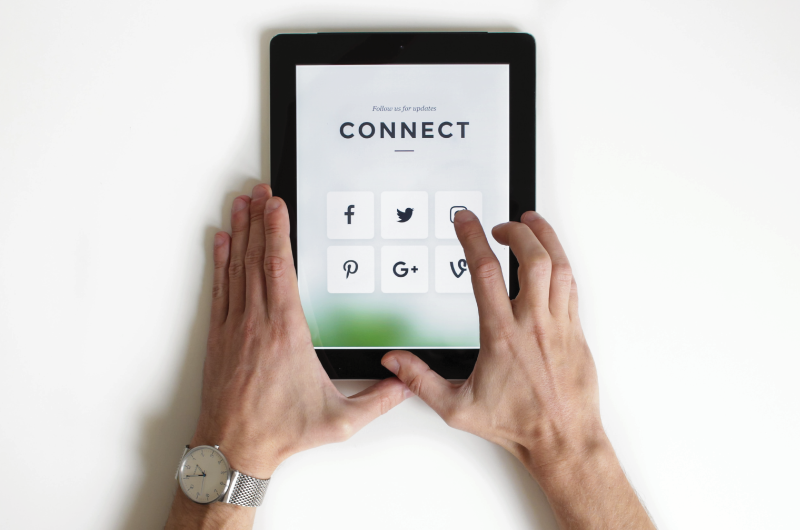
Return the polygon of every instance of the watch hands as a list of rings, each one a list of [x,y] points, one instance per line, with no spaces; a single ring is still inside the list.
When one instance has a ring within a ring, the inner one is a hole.
[[[185,479],[186,478],[205,477],[206,473],[198,466],[200,465],[196,465],[195,468],[194,473],[196,474],[192,475],[186,475]],[[197,470],[201,471],[198,475]]]
[[[203,477],[201,482],[200,491],[202,492],[203,490],[204,482],[206,475],[206,474],[198,465],[197,467],[200,471],[202,475],[201,476]]]

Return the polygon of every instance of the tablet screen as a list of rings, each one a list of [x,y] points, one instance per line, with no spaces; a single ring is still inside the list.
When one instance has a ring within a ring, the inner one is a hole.
[[[315,348],[477,348],[479,344],[478,314],[469,271],[454,230],[453,217],[459,209],[469,209],[480,218],[508,285],[508,251],[490,236],[491,227],[509,219],[509,66],[500,64],[474,65],[300,65],[296,66],[297,174],[297,259],[300,294]]]

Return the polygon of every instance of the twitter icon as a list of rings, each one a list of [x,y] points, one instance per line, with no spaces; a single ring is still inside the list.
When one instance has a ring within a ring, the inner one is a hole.
[[[428,238],[429,222],[429,196],[427,191],[392,191],[388,192],[381,192],[379,213],[381,232],[380,237],[385,240],[402,239],[424,239]]]
[[[412,208],[406,208],[405,211],[400,211],[402,210],[397,209],[398,222],[400,223],[404,223],[408,221],[412,216],[414,209]]]

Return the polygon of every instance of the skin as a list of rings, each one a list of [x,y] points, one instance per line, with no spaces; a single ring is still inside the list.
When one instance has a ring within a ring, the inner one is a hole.
[[[525,212],[520,223],[510,222],[495,226],[491,233],[499,243],[509,246],[519,262],[520,293],[511,301],[507,294],[499,262],[491,250],[479,220],[471,211],[457,212],[454,227],[465,252],[480,316],[480,351],[474,371],[464,383],[456,384],[446,381],[408,351],[390,351],[381,361],[450,425],[500,445],[520,460],[547,495],[559,526],[564,529],[635,528],[655,528],[648,515],[625,476],[604,431],[600,417],[596,369],[579,321],[577,287],[566,255],[552,227],[537,212]]]
[[[494,256],[478,219],[469,210],[456,213],[455,228],[467,259],[480,316],[480,354],[470,379],[457,385],[443,379],[409,351],[392,351],[385,355],[381,363],[397,376],[381,381],[355,396],[344,397],[333,385],[317,359],[299,299],[289,237],[289,219],[285,204],[265,185],[257,185],[251,197],[237,197],[232,207],[232,237],[222,231],[215,236],[212,316],[204,374],[201,414],[190,446],[218,444],[234,469],[259,478],[268,478],[283,460],[305,449],[347,440],[357,431],[413,394],[419,396],[451,426],[474,434],[502,446],[521,461],[546,494],[561,529],[655,528],[624,474],[600,422],[597,379],[594,364],[579,323],[577,289],[566,255],[550,225],[534,211],[523,214],[521,223],[504,223],[491,230],[498,242],[509,246],[519,261],[520,294],[512,301],[507,296],[498,259]],[[167,529],[200,528],[252,529],[255,509],[219,503],[196,505],[177,490],[167,524]]]
[[[412,395],[407,386],[396,378],[386,379],[351,397],[345,397],[333,385],[318,360],[300,303],[289,237],[289,218],[285,203],[281,199],[272,197],[269,186],[257,185],[251,197],[237,197],[232,206],[232,235],[222,232],[215,235],[212,314],[203,379],[202,402],[197,428],[189,446],[218,445],[232,468],[256,478],[269,478],[277,466],[292,454],[328,443],[345,441],[365,425]],[[178,489],[166,526],[168,529],[251,528],[256,509],[218,503],[205,506],[193,503]]]

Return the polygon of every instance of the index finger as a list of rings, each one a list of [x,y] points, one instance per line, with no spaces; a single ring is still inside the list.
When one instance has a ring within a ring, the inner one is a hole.
[[[454,227],[458,238],[464,250],[471,277],[482,328],[493,323],[513,318],[511,305],[505,285],[500,264],[489,244],[480,222],[476,216],[470,210],[462,210],[456,213],[454,220]]]

